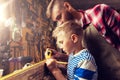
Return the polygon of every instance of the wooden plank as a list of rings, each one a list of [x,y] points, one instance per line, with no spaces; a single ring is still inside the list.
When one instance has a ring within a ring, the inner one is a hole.
[[[42,61],[41,61],[35,64],[22,69],[15,71],[12,73],[8,75],[4,76],[1,78],[0,79],[1,80],[55,80],[55,79],[51,73],[49,71],[45,65],[45,60],[44,60]],[[58,64],[57,65],[61,70],[64,75],[66,76],[66,74],[67,62],[63,62],[57,61]]]
[[[41,62],[35,64],[22,69],[15,71],[12,73],[1,78],[0,79],[1,80],[43,80],[45,72],[45,61],[41,61]]]

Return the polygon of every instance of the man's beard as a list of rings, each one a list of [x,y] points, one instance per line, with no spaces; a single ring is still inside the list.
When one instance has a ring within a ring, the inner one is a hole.
[[[65,21],[74,20],[74,16],[69,12],[66,12],[65,14],[66,18],[65,16]]]

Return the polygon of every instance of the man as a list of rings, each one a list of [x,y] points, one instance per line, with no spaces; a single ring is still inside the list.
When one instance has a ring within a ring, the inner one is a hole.
[[[46,12],[48,17],[52,19],[53,21],[57,21],[59,25],[66,21],[71,20],[75,20],[78,24],[82,24],[83,29],[85,29],[85,46],[88,48],[95,58],[96,62],[98,66],[98,71],[99,75],[98,76],[98,80],[119,80],[120,78],[120,58],[119,60],[120,54],[120,17],[119,13],[118,13],[113,9],[107,5],[103,4],[99,4],[90,9],[89,9],[85,11],[78,10],[80,11],[78,11],[71,6],[74,6],[71,1],[67,0],[51,0],[47,8],[47,12]],[[88,27],[89,24],[93,24],[93,26],[92,27]]]
[[[85,26],[91,23],[92,23],[101,35],[105,38],[108,43],[109,43],[114,47],[120,51],[120,14],[118,13],[110,7],[104,4],[100,4],[95,6],[92,8],[85,11],[79,11],[75,10],[69,3],[71,2],[68,0],[51,0],[50,4],[48,6],[47,11],[46,13],[49,18],[52,18],[53,21],[57,21],[59,25],[68,20],[74,20],[78,23],[82,24],[84,29],[85,28],[87,27]]]

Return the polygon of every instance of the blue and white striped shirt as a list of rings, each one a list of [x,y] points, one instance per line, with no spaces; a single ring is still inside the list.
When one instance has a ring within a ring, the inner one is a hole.
[[[69,56],[68,64],[67,71],[68,79],[71,80],[97,80],[97,67],[95,61],[93,57],[89,52],[87,49],[84,49],[82,50],[76,54],[75,55],[71,54]]]

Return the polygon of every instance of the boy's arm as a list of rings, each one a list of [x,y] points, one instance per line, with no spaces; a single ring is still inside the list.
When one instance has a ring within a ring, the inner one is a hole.
[[[57,68],[53,70],[52,73],[54,76],[56,80],[66,80],[65,76],[64,76],[59,68]]]
[[[50,72],[52,73],[56,80],[66,80],[66,79],[59,68],[57,67],[57,63],[55,62],[58,62],[54,59],[47,59],[46,62],[46,64]]]

